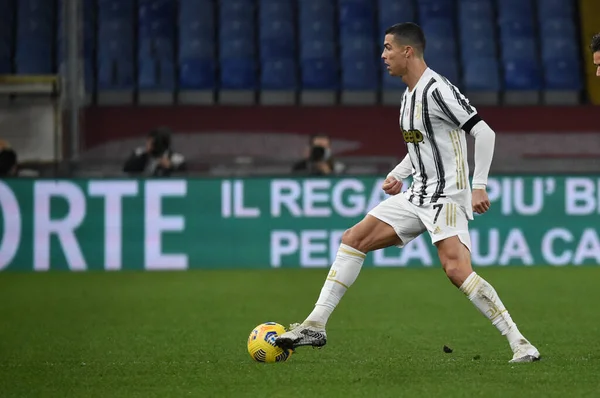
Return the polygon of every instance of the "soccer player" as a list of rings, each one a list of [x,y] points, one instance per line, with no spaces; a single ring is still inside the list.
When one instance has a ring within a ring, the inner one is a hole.
[[[600,78],[600,33],[597,34],[592,37],[591,49],[593,56],[593,62],[597,69],[596,72],[596,76]]]
[[[495,133],[481,118],[463,95],[446,79],[429,68],[424,60],[425,38],[420,26],[410,23],[399,23],[386,30],[382,57],[390,75],[401,77],[408,87],[401,102],[399,122],[401,132],[408,149],[408,155],[389,173],[381,188],[391,196],[376,206],[359,222],[344,233],[336,256],[314,309],[302,324],[293,324],[290,330],[276,339],[276,345],[285,348],[295,348],[301,346],[324,346],[327,340],[325,327],[330,316],[347,290],[357,279],[367,252],[392,246],[402,247],[426,231],[437,248],[440,260],[447,277],[506,338],[513,353],[512,362],[533,362],[540,358],[539,352],[521,333],[493,287],[473,270],[470,259],[470,238],[467,221],[473,219],[473,212],[484,213],[491,207],[485,187],[495,144]],[[469,174],[465,132],[475,137],[475,165],[472,193],[468,181]],[[402,181],[412,173],[413,183],[406,192],[401,193]]]

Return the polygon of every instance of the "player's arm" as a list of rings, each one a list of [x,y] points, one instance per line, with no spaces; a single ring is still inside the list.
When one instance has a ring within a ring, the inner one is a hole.
[[[402,186],[402,181],[410,175],[412,174],[412,164],[408,153],[404,158],[387,176],[381,188],[389,195],[394,195],[398,194],[401,190]]]
[[[408,177],[408,176],[412,174],[412,164],[408,153],[403,159],[387,176],[388,177],[392,176],[398,180],[401,181]]]
[[[437,115],[452,124],[470,134],[475,138],[475,149],[474,153],[475,161],[475,167],[473,179],[473,209],[478,213],[484,213],[489,209],[490,205],[486,190],[488,176],[493,157],[495,142],[495,133],[486,122],[481,119],[476,110],[462,94],[454,87],[442,82],[432,91],[432,97],[435,104],[434,111]]]

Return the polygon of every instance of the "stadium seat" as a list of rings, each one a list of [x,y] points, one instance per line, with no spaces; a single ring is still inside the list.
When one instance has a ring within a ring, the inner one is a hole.
[[[174,88],[174,74],[173,63],[166,60],[158,60],[154,58],[142,58],[138,60],[138,86],[140,90],[168,90]]]
[[[15,2],[17,6],[17,11],[18,17],[23,16],[27,18],[41,19],[45,19],[52,20],[54,17],[55,2],[52,0],[19,0]]]
[[[219,14],[220,22],[223,23],[229,20],[246,19],[254,16],[255,9],[254,0],[221,0],[216,3],[219,5]]]
[[[449,18],[432,18],[424,21],[421,26],[428,41],[430,37],[442,37],[452,39],[455,37],[454,21]]]
[[[54,31],[53,26],[51,20],[47,20],[37,19],[34,17],[30,17],[28,18],[24,18],[19,21],[17,27],[17,39],[26,38],[39,38],[47,40],[52,40],[54,35]]]
[[[291,22],[272,20],[259,27],[259,46],[261,57],[262,59],[271,58],[291,58],[295,56],[297,49],[294,28]]]
[[[51,57],[47,55],[38,55],[32,52],[27,52],[23,53],[19,53],[15,56],[16,74],[32,74],[36,75],[51,74],[54,72]]]
[[[375,8],[375,4],[370,0],[337,0],[339,8],[340,18],[350,18],[348,19],[362,18],[366,15],[374,16]]]
[[[443,55],[451,57],[455,57],[457,49],[456,48],[456,40],[451,37],[437,36],[432,36],[427,38],[427,43],[425,51],[425,55],[426,57]]]
[[[175,10],[176,3],[171,0],[139,0],[138,9],[138,23],[143,24],[158,20],[174,20],[176,8]]]
[[[447,79],[453,84],[458,87],[462,86],[460,79],[459,68],[459,63],[456,57],[447,56],[443,55],[437,56],[431,56],[427,58],[427,62],[429,67]]]
[[[333,21],[335,16],[335,4],[334,0],[304,0],[298,2],[298,13],[299,25],[302,26],[312,21],[319,20]]]
[[[295,16],[293,8],[293,3],[289,1],[265,0],[260,0],[258,6],[258,20],[259,26],[261,26],[272,21],[286,21],[291,23],[295,20]]]
[[[287,39],[293,38],[294,34],[294,27],[292,21],[272,19],[274,20],[267,21],[264,25],[259,26],[259,35],[258,35],[260,39],[271,38],[275,38],[279,36],[283,36]]]
[[[547,90],[571,90],[576,91],[582,88],[581,72],[578,68],[579,64],[573,64],[570,59],[561,55],[560,57],[556,57],[553,59],[549,59],[545,66],[544,81],[544,85]]]
[[[220,61],[221,79],[220,85],[222,89],[237,90],[253,90],[257,88],[256,66],[253,58],[229,58]]]
[[[298,3],[298,25],[299,39],[300,43],[309,43],[315,40],[320,40],[333,41],[336,37],[337,26],[335,23],[335,10],[333,0],[305,0]]]
[[[395,24],[403,22],[416,22],[416,8],[413,0],[378,0],[378,6],[379,30],[378,34],[383,35],[387,28]]]
[[[512,40],[503,42],[501,53],[502,53],[502,60],[506,61],[507,60],[522,59],[533,60],[537,60],[537,48],[536,43],[534,39],[516,39]]]
[[[261,64],[261,73],[260,82],[262,90],[296,90],[298,87],[298,81],[295,60],[290,58],[284,58],[280,59],[271,59]]]
[[[117,38],[113,38],[109,39],[105,39],[99,44],[98,51],[98,58],[109,57],[120,57],[129,58],[133,56],[133,41],[121,40]]]
[[[512,21],[530,22],[533,20],[534,12],[534,6],[532,0],[502,0],[496,2],[498,9],[498,23],[501,24]]]
[[[498,62],[496,58],[492,57],[482,57],[480,58],[472,58],[464,64],[464,72],[463,76],[464,88],[470,91],[495,91],[500,90],[500,80]]]
[[[374,62],[370,61],[366,61],[363,59],[357,59],[355,60],[345,60],[343,64],[342,73],[342,89],[347,90],[374,90],[378,89],[378,73]]]
[[[250,40],[254,40],[256,27],[254,21],[250,18],[245,18],[241,19],[228,19],[219,23],[219,40],[225,47],[227,41],[237,39],[241,37],[246,38]]]
[[[552,59],[553,61],[558,55],[570,60],[571,64],[579,66],[580,65],[579,56],[579,50],[578,46],[574,40],[566,38],[557,38],[555,39],[542,41],[541,48],[541,56],[545,63]]]
[[[332,41],[314,41],[310,42],[302,42],[300,50],[300,59],[312,59],[331,58],[335,58],[336,54],[335,43]]]
[[[495,36],[495,26],[488,21],[478,20],[474,20],[472,21],[465,21],[460,24],[460,36],[463,43],[474,38],[486,38],[491,40],[496,41]]]
[[[179,59],[196,58],[213,58],[215,54],[216,48],[215,44],[213,41],[205,39],[197,39],[193,40],[187,40],[182,42],[179,49]]]
[[[534,25],[533,20],[527,21],[523,20],[519,21],[515,20],[513,21],[505,21],[500,23],[500,36],[503,41],[508,41],[516,39],[529,38],[533,38],[535,35],[535,29]]]
[[[139,58],[138,61],[138,86],[140,90],[151,89],[155,88],[158,84],[157,65],[153,58]]]
[[[216,68],[214,63],[211,59],[188,58],[186,59],[180,59],[179,66],[180,71],[179,76],[179,85],[182,90],[213,90],[216,86]]]
[[[29,38],[18,41],[15,53],[15,58],[25,59],[29,59],[33,58],[38,59],[47,58],[49,61],[52,57],[52,43],[46,40],[33,39]]]
[[[7,41],[0,40],[0,59],[10,59],[11,57],[12,47],[11,49],[11,44]]]
[[[537,90],[541,89],[541,72],[537,60],[521,59],[514,59],[503,63],[504,71],[504,75],[503,79],[504,87],[508,90]]]
[[[559,18],[547,19],[540,21],[540,37],[542,41],[546,40],[559,39],[566,38],[575,41],[577,33],[576,32],[576,28],[572,20],[568,18]]]
[[[340,36],[352,36],[361,35],[365,37],[373,37],[375,33],[374,28],[373,20],[370,18],[362,18],[358,19],[348,20],[340,23]]]
[[[278,39],[274,40],[261,40],[259,45],[259,49],[260,55],[261,60],[277,59],[282,58],[292,58],[296,56],[296,49],[293,41],[287,40],[281,40]]]
[[[209,14],[212,16],[214,9],[215,4],[214,0],[179,0],[179,16],[182,17],[187,15],[193,18],[201,18],[204,14]]]
[[[330,59],[306,59],[301,61],[301,80],[304,89],[329,90],[336,90],[339,86],[338,65],[334,57]]]
[[[186,41],[198,39],[204,39],[212,41],[216,41],[216,22],[212,19],[201,20],[193,19],[189,17],[180,18],[178,23],[179,37],[178,39],[181,47]]]
[[[174,36],[175,32],[174,25],[174,20],[162,19],[158,19],[156,20],[148,21],[145,23],[140,23],[138,27],[138,38],[155,37],[169,38],[172,40]]]
[[[87,93],[91,93],[94,89],[95,83],[95,77],[93,67],[93,65],[91,61],[87,62],[85,62],[84,67],[84,84],[85,90]]]
[[[5,21],[5,23],[0,24],[0,41],[7,41],[12,43],[14,39],[14,23],[11,21]]]
[[[362,33],[371,35],[374,33],[375,11],[373,2],[369,1],[339,0],[339,25],[341,34],[355,34]]]
[[[335,25],[329,20],[313,20],[315,21],[310,21],[300,26],[299,31],[299,36],[300,42],[310,42],[316,40],[326,40],[331,41],[335,40],[336,36],[335,29]]]
[[[459,0],[457,6],[458,4],[458,18],[461,23],[465,21],[472,20],[484,20],[489,21],[495,18],[494,13],[494,4],[492,0]]]
[[[161,58],[172,58],[175,52],[173,43],[171,40],[158,38],[144,38],[139,41],[138,56],[141,57],[153,56]]]
[[[453,15],[455,10],[455,6],[454,1],[442,0],[421,0],[417,1],[418,7],[419,20],[421,24],[425,24],[428,20],[438,18],[450,18],[449,16]]]
[[[134,14],[134,8],[135,0],[98,0],[98,20],[104,20],[127,19],[131,20]]]
[[[538,0],[538,17],[540,21],[556,18],[566,18],[571,19],[574,13],[573,0]]]
[[[342,38],[340,42],[340,51],[342,60],[354,58],[368,60],[373,60],[376,56],[374,43],[372,39],[365,38],[362,36],[348,36]]]
[[[496,45],[494,41],[486,38],[480,38],[476,37],[469,40],[463,40],[461,43],[461,58],[463,63],[466,63],[469,59],[474,58],[488,58],[496,56]]]
[[[255,41],[243,36],[227,41],[227,45],[221,46],[220,49],[221,50],[219,55],[221,59],[236,58],[252,58],[256,56],[256,50]]]
[[[133,42],[134,38],[134,32],[132,27],[128,20],[124,19],[116,19],[112,20],[103,20],[99,21],[98,28],[98,46],[101,47],[104,41],[113,39],[117,39],[129,42]]]
[[[106,59],[98,60],[98,72],[97,85],[99,90],[121,90],[132,89],[134,85],[133,63],[127,60],[119,59]]]
[[[0,74],[10,74],[13,72],[12,63],[9,58],[0,58]]]

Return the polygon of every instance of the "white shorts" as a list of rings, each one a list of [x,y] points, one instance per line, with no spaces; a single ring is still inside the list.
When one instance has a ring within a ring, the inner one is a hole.
[[[424,232],[428,231],[433,244],[444,239],[454,236],[458,236],[460,241],[471,251],[471,242],[468,227],[468,218],[461,206],[449,199],[441,198],[434,204],[430,203],[418,206],[408,201],[403,192],[388,198],[379,204],[368,213],[393,227],[402,242],[397,247],[403,247]]]

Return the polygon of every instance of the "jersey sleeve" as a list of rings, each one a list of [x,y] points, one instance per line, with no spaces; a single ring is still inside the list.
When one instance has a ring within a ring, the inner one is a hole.
[[[454,86],[445,82],[440,82],[437,86],[431,93],[432,100],[435,105],[433,109],[435,116],[439,117],[451,124],[469,133],[471,130],[481,119],[476,110],[469,102],[467,98]]]

